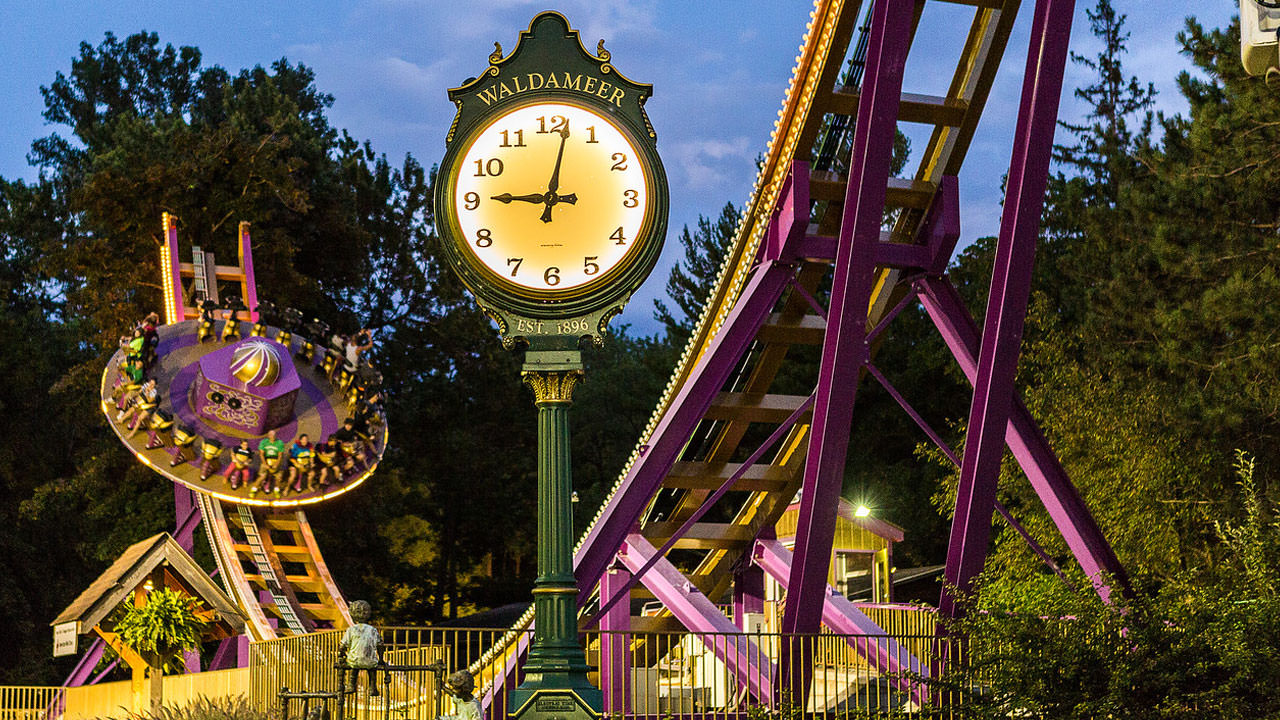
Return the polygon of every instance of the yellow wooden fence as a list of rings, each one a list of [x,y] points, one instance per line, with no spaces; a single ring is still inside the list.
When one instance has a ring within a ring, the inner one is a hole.
[[[199,697],[222,698],[249,695],[249,668],[234,669],[167,676],[163,678],[163,694],[165,707],[183,707],[195,702]],[[124,718],[131,713],[132,694],[129,680],[76,687],[65,688],[65,712],[62,720],[87,720],[91,718],[108,717]],[[11,716],[0,714],[0,720],[6,720]]]

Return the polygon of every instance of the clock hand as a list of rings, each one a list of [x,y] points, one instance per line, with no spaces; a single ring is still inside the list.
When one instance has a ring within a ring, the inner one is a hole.
[[[567,140],[570,134],[568,126],[568,121],[566,118],[564,128],[559,131],[562,138],[553,172],[548,184],[548,192],[554,194],[558,188],[559,179],[558,178],[564,151]]]
[[[540,218],[542,222],[547,223],[552,222],[551,209],[560,199],[556,192],[559,186],[559,175],[565,146],[570,133],[566,118],[564,126],[560,131],[561,141],[552,175],[548,184],[548,191],[545,197],[545,205],[544,210]]]
[[[491,196],[491,199],[497,200],[505,204],[509,204],[513,201],[519,201],[540,204],[544,202],[546,198],[544,193],[539,193],[514,196],[509,193],[505,193],[501,195]]]

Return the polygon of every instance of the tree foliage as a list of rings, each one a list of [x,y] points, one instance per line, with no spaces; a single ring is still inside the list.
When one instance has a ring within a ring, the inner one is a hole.
[[[1280,550],[1280,528],[1275,507],[1268,507],[1259,492],[1253,457],[1240,452],[1235,463],[1239,502],[1249,510],[1239,522],[1220,523],[1213,533],[1226,552],[1222,563],[1201,566],[1168,582],[1153,583],[1142,577],[1140,595],[1104,602],[1086,585],[1029,598],[1026,594],[1011,602],[1008,595],[983,593],[969,599],[971,611],[952,630],[973,638],[970,672],[983,678],[988,687],[965,703],[963,717],[983,718],[1026,717],[1047,720],[1090,720],[1104,716],[1149,720],[1280,717],[1280,657],[1274,651],[1280,641],[1280,577],[1273,559]]]
[[[684,256],[671,268],[666,285],[667,294],[674,306],[670,306],[662,299],[655,300],[654,318],[663,325],[668,341],[675,346],[683,346],[692,331],[715,284],[729,248],[736,234],[742,212],[731,203],[726,203],[717,218],[699,216],[696,228],[692,232],[686,224],[679,237]]]

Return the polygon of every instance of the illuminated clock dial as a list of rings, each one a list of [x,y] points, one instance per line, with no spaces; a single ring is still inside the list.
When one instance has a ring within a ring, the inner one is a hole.
[[[472,136],[451,168],[456,177],[452,211],[458,222],[458,246],[501,284],[538,295],[582,292],[605,281],[634,257],[653,211],[651,175],[646,169],[646,159],[628,133],[606,115],[584,107],[561,103],[543,103],[521,107],[498,115]]]

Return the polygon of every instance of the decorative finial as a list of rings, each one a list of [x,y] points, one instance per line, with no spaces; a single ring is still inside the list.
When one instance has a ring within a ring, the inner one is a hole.
[[[494,43],[495,47],[494,51],[490,54],[489,59],[491,63],[496,63],[502,60],[503,56],[503,52],[501,44],[495,41]]]
[[[601,60],[607,62],[611,59],[611,53],[605,49],[605,43],[604,39],[600,39],[597,46],[597,57]]]

